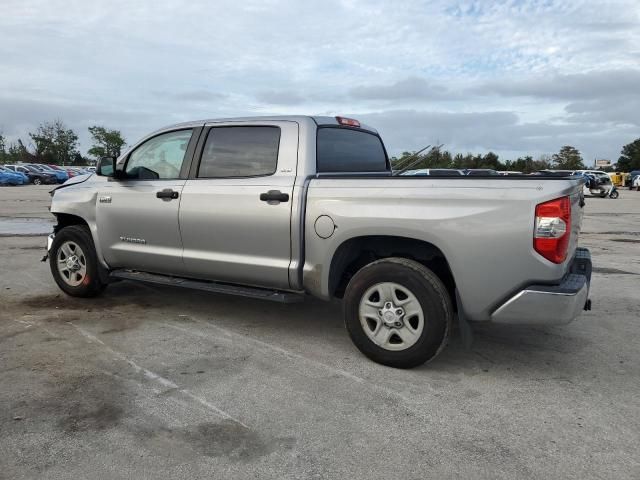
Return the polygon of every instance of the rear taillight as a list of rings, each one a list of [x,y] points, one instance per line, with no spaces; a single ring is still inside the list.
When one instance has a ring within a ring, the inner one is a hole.
[[[562,263],[566,258],[568,249],[571,229],[571,203],[569,197],[563,197],[536,205],[535,216],[534,248],[540,255],[552,262],[558,264]]]

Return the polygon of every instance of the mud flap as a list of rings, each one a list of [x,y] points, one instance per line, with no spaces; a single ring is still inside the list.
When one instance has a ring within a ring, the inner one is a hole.
[[[458,324],[460,332],[463,345],[466,349],[470,349],[473,343],[473,331],[471,326],[465,316],[458,290],[456,288],[455,292],[457,311],[458,320]]]

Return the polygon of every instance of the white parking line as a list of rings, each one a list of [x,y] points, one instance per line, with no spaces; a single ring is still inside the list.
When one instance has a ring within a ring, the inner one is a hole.
[[[137,372],[141,373],[147,378],[158,383],[164,387],[176,390],[184,395],[209,409],[224,419],[230,420],[248,429],[250,428],[241,421],[208,401],[194,394],[189,390],[182,388],[172,381],[139,365],[122,353],[111,348],[94,335],[71,322],[66,322],[72,326],[83,336],[91,342],[97,344],[117,358],[124,361],[132,367]]]

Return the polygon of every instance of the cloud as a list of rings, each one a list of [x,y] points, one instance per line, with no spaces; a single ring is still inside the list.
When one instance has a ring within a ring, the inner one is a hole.
[[[387,85],[375,85],[361,86],[353,88],[349,91],[350,96],[357,99],[372,100],[417,100],[452,99],[458,97],[444,86],[419,77],[410,77]]]
[[[192,102],[197,103],[219,101],[228,98],[227,94],[214,92],[206,90],[190,90],[192,91],[176,92],[158,92],[158,96],[160,97],[168,95],[171,98],[179,101]]]
[[[268,91],[262,91],[257,93],[255,97],[260,102],[271,105],[298,105],[304,103],[305,98],[301,95],[291,91],[279,90],[272,90]]]
[[[595,71],[577,74],[555,75],[544,77],[538,77],[515,80],[511,79],[487,82],[471,89],[471,92],[483,95],[492,94],[508,97],[519,96],[558,100],[565,100],[621,97],[634,96],[640,96],[640,70],[630,69]]]
[[[640,95],[636,95],[628,98],[622,98],[618,101],[613,102],[608,99],[599,98],[569,103],[565,108],[567,114],[567,121],[575,123],[586,123],[598,125],[602,125],[608,123],[616,125],[626,125],[640,127]]]

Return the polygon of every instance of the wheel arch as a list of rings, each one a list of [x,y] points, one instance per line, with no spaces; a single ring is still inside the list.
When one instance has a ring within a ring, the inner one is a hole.
[[[360,269],[371,262],[385,258],[394,257],[406,258],[418,262],[433,271],[445,285],[455,306],[455,279],[446,256],[440,248],[429,242],[409,237],[382,235],[353,237],[343,242],[336,250],[331,260],[328,282],[328,290],[331,297],[341,298],[351,277]]]
[[[54,227],[54,233],[56,233],[63,228],[73,225],[82,225],[87,227],[91,232],[91,229],[87,221],[83,218],[77,215],[65,213],[53,213],[57,220],[57,223]]]
[[[95,227],[95,224],[91,224],[83,217],[79,215],[60,212],[51,212],[56,217],[57,223],[54,227],[54,234],[56,234],[62,229],[66,227],[75,225],[84,226],[88,228],[93,241],[99,263],[104,271],[108,271],[110,268],[106,262],[102,254],[99,241]]]

